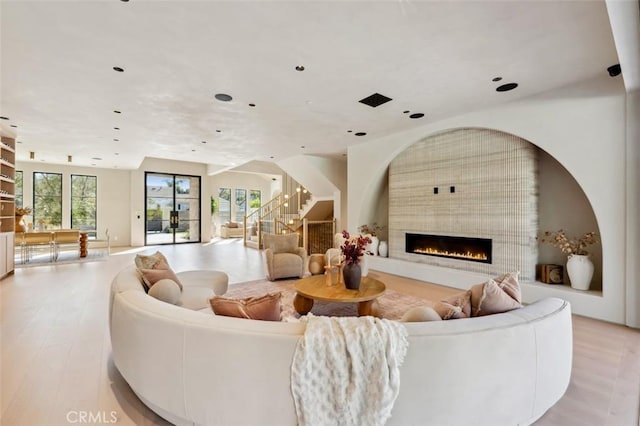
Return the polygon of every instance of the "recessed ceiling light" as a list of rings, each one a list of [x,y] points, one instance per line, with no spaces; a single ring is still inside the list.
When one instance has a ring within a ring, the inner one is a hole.
[[[407,110],[403,111],[403,114],[407,114],[410,113],[410,110]]]
[[[0,119],[7,120],[9,120],[9,118],[4,116],[1,116]]]
[[[121,0],[121,2],[129,2],[129,0]]]
[[[120,67],[113,67],[113,71],[114,70],[118,72],[124,72],[124,69]]]
[[[117,152],[115,153],[113,154],[115,155],[119,155],[119,153]]]
[[[96,164],[95,163],[91,163],[91,166],[96,166]]]
[[[255,107],[256,105],[252,103],[250,103],[249,106],[251,107]]]
[[[497,82],[502,80],[502,77],[496,77],[492,79],[493,82]]]
[[[22,144],[24,142],[20,141],[17,141],[18,144]]]
[[[424,114],[422,113],[415,113],[408,116],[412,119],[416,119],[424,117]]]
[[[17,128],[17,126],[12,124],[11,126],[10,124],[10,127]]]
[[[120,140],[116,138],[114,138],[113,141],[117,141],[116,142]]]
[[[364,132],[358,132],[354,134],[357,136],[364,136],[368,133]]]
[[[504,92],[512,90],[518,87],[518,84],[516,83],[506,83],[508,84],[504,84],[496,88],[496,91],[499,92]]]
[[[219,132],[223,132],[221,130],[217,129],[216,132],[221,133]]]
[[[121,114],[121,111],[116,110],[112,111],[117,114]]]
[[[114,127],[114,130],[120,130],[120,128],[116,127]]]
[[[610,77],[614,77],[618,76],[621,72],[621,68],[620,64],[616,64],[607,68],[607,70],[609,74]]]
[[[194,149],[190,150],[193,152],[196,152],[196,150]]]
[[[98,157],[93,157],[90,159],[98,161],[102,160],[102,158]]]
[[[354,131],[350,130],[347,130],[348,133],[352,133]]]
[[[271,156],[268,158],[273,159],[274,159],[274,156]]]
[[[299,147],[302,149],[305,149],[305,146],[303,145]]]
[[[206,144],[208,142],[206,141],[201,141],[202,144]]]
[[[229,95],[220,93],[215,95],[215,98],[220,101],[227,102],[232,100],[233,98]]]
[[[305,67],[301,65],[299,65],[295,67],[296,72],[297,71],[301,71],[300,72],[305,70]]]

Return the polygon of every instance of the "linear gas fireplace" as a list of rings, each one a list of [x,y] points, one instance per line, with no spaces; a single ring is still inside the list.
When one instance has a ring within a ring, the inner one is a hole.
[[[416,254],[456,259],[484,263],[492,263],[492,240],[490,239],[424,234],[406,233],[405,242],[406,252]]]

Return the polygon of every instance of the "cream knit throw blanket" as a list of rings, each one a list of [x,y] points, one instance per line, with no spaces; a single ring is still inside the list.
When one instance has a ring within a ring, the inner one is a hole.
[[[399,391],[400,381],[399,369],[404,359],[408,345],[406,328],[398,322],[372,317],[323,317],[310,314],[300,320],[307,323],[305,333],[298,342],[292,363],[291,384],[299,426],[338,426],[384,425],[389,417]]]

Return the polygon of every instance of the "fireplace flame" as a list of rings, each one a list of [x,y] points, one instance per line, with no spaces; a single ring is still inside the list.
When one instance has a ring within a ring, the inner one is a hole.
[[[417,248],[413,251],[416,253],[432,255],[446,256],[451,257],[465,259],[481,260],[485,261],[489,259],[485,253],[461,252],[455,252],[444,250],[440,250],[432,248]]]

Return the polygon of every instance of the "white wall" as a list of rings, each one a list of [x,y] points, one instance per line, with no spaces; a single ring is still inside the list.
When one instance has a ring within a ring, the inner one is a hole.
[[[626,282],[626,236],[627,230],[625,209],[627,176],[625,167],[627,150],[626,129],[626,98],[620,80],[605,77],[538,96],[525,101],[515,101],[501,108],[479,111],[436,122],[349,148],[348,154],[349,200],[349,229],[354,231],[358,225],[367,221],[377,196],[371,183],[379,182],[390,161],[407,147],[426,136],[449,129],[465,127],[481,127],[499,130],[517,135],[539,146],[557,159],[579,183],[593,207],[602,236],[603,264],[603,294],[599,296],[541,286],[527,288],[525,294],[530,300],[555,295],[570,301],[576,313],[619,323],[625,323],[627,284],[637,288],[637,282]]]
[[[627,293],[627,309],[626,316],[627,324],[640,329],[640,91],[635,91],[627,95],[627,133],[626,137],[627,153],[627,188],[627,228],[626,232],[627,242],[627,267],[626,271]]]
[[[131,172],[129,198],[129,207],[126,213],[130,226],[131,246],[143,246],[145,239],[145,223],[144,219],[145,203],[145,172],[170,173],[201,177],[201,238],[202,242],[210,241],[211,229],[211,221],[210,204],[211,186],[207,174],[207,168],[206,164],[150,158],[146,158],[142,163],[139,169]]]
[[[130,222],[129,209],[130,199],[128,189],[130,185],[130,172],[123,170],[80,167],[42,163],[35,161],[17,162],[16,170],[23,171],[23,193],[24,205],[33,207],[33,172],[62,173],[62,228],[71,228],[71,174],[97,176],[97,224],[98,238],[104,238],[105,231],[108,227],[112,246],[130,246]],[[26,218],[31,221],[32,217]]]

